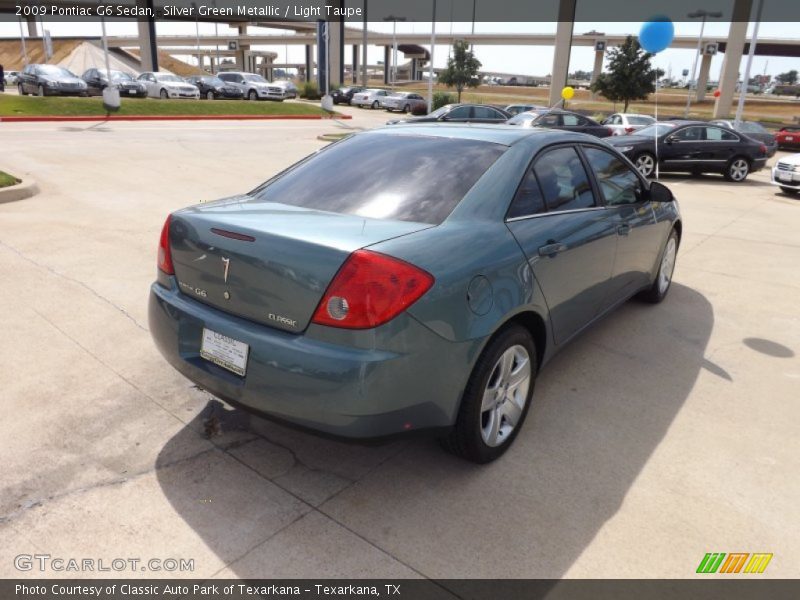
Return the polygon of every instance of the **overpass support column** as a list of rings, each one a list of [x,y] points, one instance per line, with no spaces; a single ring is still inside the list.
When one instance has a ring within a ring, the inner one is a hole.
[[[741,60],[743,53],[749,19],[751,10],[752,0],[735,0],[723,64],[719,87],[720,95],[716,100],[712,118],[727,118],[731,113],[733,98],[737,84]]]
[[[329,54],[328,63],[330,69],[329,78],[330,89],[338,88],[344,84],[344,58],[345,54],[344,47],[344,19],[337,21],[328,21],[328,40],[329,44],[328,51]],[[340,9],[344,8],[344,0],[326,0],[326,5]]]
[[[137,20],[139,45],[139,51],[142,71],[152,71],[157,72],[159,69],[158,63],[156,33],[155,20],[149,17],[144,20]],[[154,13],[153,0],[136,0],[136,6],[141,9],[148,8]]]
[[[591,84],[594,84],[597,79],[601,73],[604,59],[605,51],[603,50],[597,50],[595,53],[595,58],[593,70],[591,78]],[[594,101],[597,95],[593,91],[591,97]]]
[[[391,53],[391,48],[388,46],[384,46],[384,85],[388,85],[390,77]]]
[[[29,37],[38,37],[37,24],[35,16],[26,17],[27,28]]]
[[[711,63],[713,56],[710,54],[703,54],[697,82],[696,99],[699,102],[705,99]]]
[[[358,80],[359,60],[359,46],[354,44],[352,47],[352,83],[356,84]]]
[[[305,76],[304,81],[310,81],[313,75],[313,46],[309,44],[305,46]]]
[[[558,21],[555,42],[555,49],[551,76],[549,105],[553,106],[561,100],[561,90],[566,85],[569,66],[576,0],[559,0]]]
[[[250,47],[248,43],[244,43],[239,39],[238,48],[235,57],[237,68],[242,71],[249,71],[248,59]],[[238,36],[247,36],[247,24],[238,23],[234,25],[238,30]]]

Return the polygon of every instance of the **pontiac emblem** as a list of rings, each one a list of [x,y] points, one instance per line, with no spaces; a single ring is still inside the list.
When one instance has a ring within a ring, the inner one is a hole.
[[[221,259],[224,265],[224,274],[223,272],[224,283],[227,283],[228,279],[229,269],[230,263],[230,259],[225,257],[222,257]]]

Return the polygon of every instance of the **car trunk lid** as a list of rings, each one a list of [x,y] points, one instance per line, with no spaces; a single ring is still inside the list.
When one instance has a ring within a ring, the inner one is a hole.
[[[194,299],[229,313],[286,331],[300,332],[305,329],[328,285],[349,255],[357,249],[426,228],[432,225],[404,221],[382,220],[301,208],[277,203],[256,201],[246,196],[181,210],[173,214],[170,232],[171,255],[180,291]]]

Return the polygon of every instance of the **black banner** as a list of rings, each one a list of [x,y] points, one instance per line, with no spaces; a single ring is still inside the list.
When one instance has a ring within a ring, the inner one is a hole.
[[[4,600],[18,599],[55,600],[162,600],[166,599],[199,600],[360,600],[379,598],[414,600],[639,600],[795,600],[800,596],[800,580],[753,579],[751,574],[724,579],[714,575],[706,579],[678,580],[596,580],[578,579],[556,580],[424,580],[182,580],[90,580],[86,579],[60,580],[0,580],[0,597]]]
[[[280,21],[314,22],[318,20],[362,22],[366,11],[369,22],[396,20],[423,22],[555,22],[565,15],[574,15],[574,21],[600,24],[604,22],[642,22],[661,17],[677,22],[694,20],[687,16],[699,8],[696,0],[584,0],[478,0],[472,1],[421,0],[234,0],[143,0],[0,0],[0,20],[11,21],[35,18],[60,21],[77,21],[104,18],[111,20],[166,20],[235,22]],[[718,14],[713,20],[724,22],[754,20],[759,0],[703,0],[703,10]],[[800,2],[796,0],[763,0],[761,22],[785,22],[800,21]]]

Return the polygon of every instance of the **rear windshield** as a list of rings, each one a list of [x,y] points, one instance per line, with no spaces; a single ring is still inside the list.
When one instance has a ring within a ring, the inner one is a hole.
[[[469,190],[506,149],[503,145],[478,140],[410,135],[359,135],[339,142],[311,157],[253,192],[256,198],[260,200],[331,212],[381,219],[410,221],[437,225],[444,221]]]
[[[629,123],[633,125],[648,125],[654,123],[655,119],[645,116],[629,116],[628,119]]]

